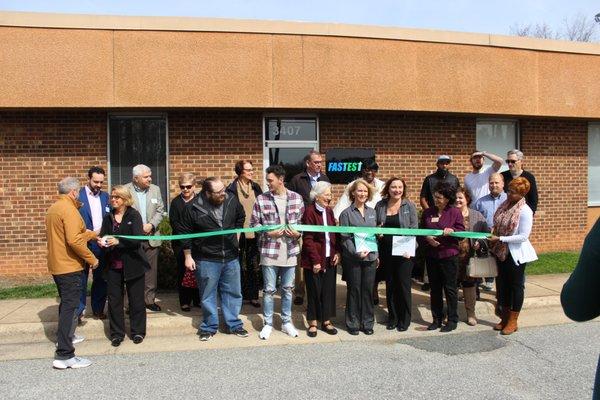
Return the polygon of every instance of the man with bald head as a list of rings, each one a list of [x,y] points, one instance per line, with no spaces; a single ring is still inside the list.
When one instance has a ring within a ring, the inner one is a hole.
[[[473,204],[473,208],[483,214],[490,229],[492,229],[494,223],[493,218],[496,211],[500,205],[507,199],[507,195],[504,191],[504,180],[501,173],[492,173],[488,180],[489,194],[482,197]]]

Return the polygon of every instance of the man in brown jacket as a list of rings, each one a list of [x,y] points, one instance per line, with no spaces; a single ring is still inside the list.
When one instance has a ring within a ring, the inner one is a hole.
[[[47,261],[48,269],[56,283],[60,299],[58,329],[57,336],[58,340],[53,367],[58,369],[81,368],[91,365],[91,361],[75,356],[74,342],[81,342],[83,338],[74,335],[77,324],[77,312],[81,290],[81,283],[84,263],[89,264],[93,270],[98,266],[98,260],[87,246],[87,242],[97,236],[94,232],[87,230],[78,210],[81,204],[77,199],[79,194],[80,184],[76,178],[68,177],[58,182],[59,199],[48,209],[46,217],[47,245]]]

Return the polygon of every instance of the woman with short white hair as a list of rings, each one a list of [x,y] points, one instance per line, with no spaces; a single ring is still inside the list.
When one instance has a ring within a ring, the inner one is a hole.
[[[317,333],[317,321],[321,321],[321,329],[326,333],[332,335],[337,334],[337,330],[331,322],[331,318],[335,317],[336,281],[336,271],[340,258],[340,251],[338,235],[334,233],[310,232],[304,232],[301,257],[301,263],[304,273],[307,295],[307,319],[309,326],[307,333],[308,337],[315,337]],[[310,192],[311,203],[307,206],[302,218],[302,225],[336,226],[333,211],[329,206],[332,198],[330,182],[318,181]]]

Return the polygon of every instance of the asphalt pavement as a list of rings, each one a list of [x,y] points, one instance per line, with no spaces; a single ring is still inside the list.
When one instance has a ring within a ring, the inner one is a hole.
[[[50,399],[76,398],[111,399],[117,398],[250,399],[434,399],[451,398],[474,399],[591,399],[594,375],[599,352],[600,323],[596,322],[525,328],[506,338],[490,330],[382,340],[238,348],[207,349],[178,352],[160,352],[95,356],[93,365],[85,369],[60,371],[51,369],[49,359],[24,360],[0,362],[0,392],[5,399],[45,398]]]

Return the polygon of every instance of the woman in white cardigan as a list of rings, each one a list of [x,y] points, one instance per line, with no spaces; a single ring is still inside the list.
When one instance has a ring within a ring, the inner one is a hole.
[[[537,260],[537,255],[529,240],[533,222],[533,213],[530,207],[526,204],[525,197],[530,189],[530,183],[526,178],[520,177],[512,180],[509,185],[508,197],[506,201],[500,205],[494,216],[494,228],[490,239],[491,249],[497,260],[498,268],[497,287],[498,301],[502,309],[501,321],[493,329],[500,330],[502,335],[509,335],[518,330],[517,321],[524,299],[525,268],[527,263]]]

